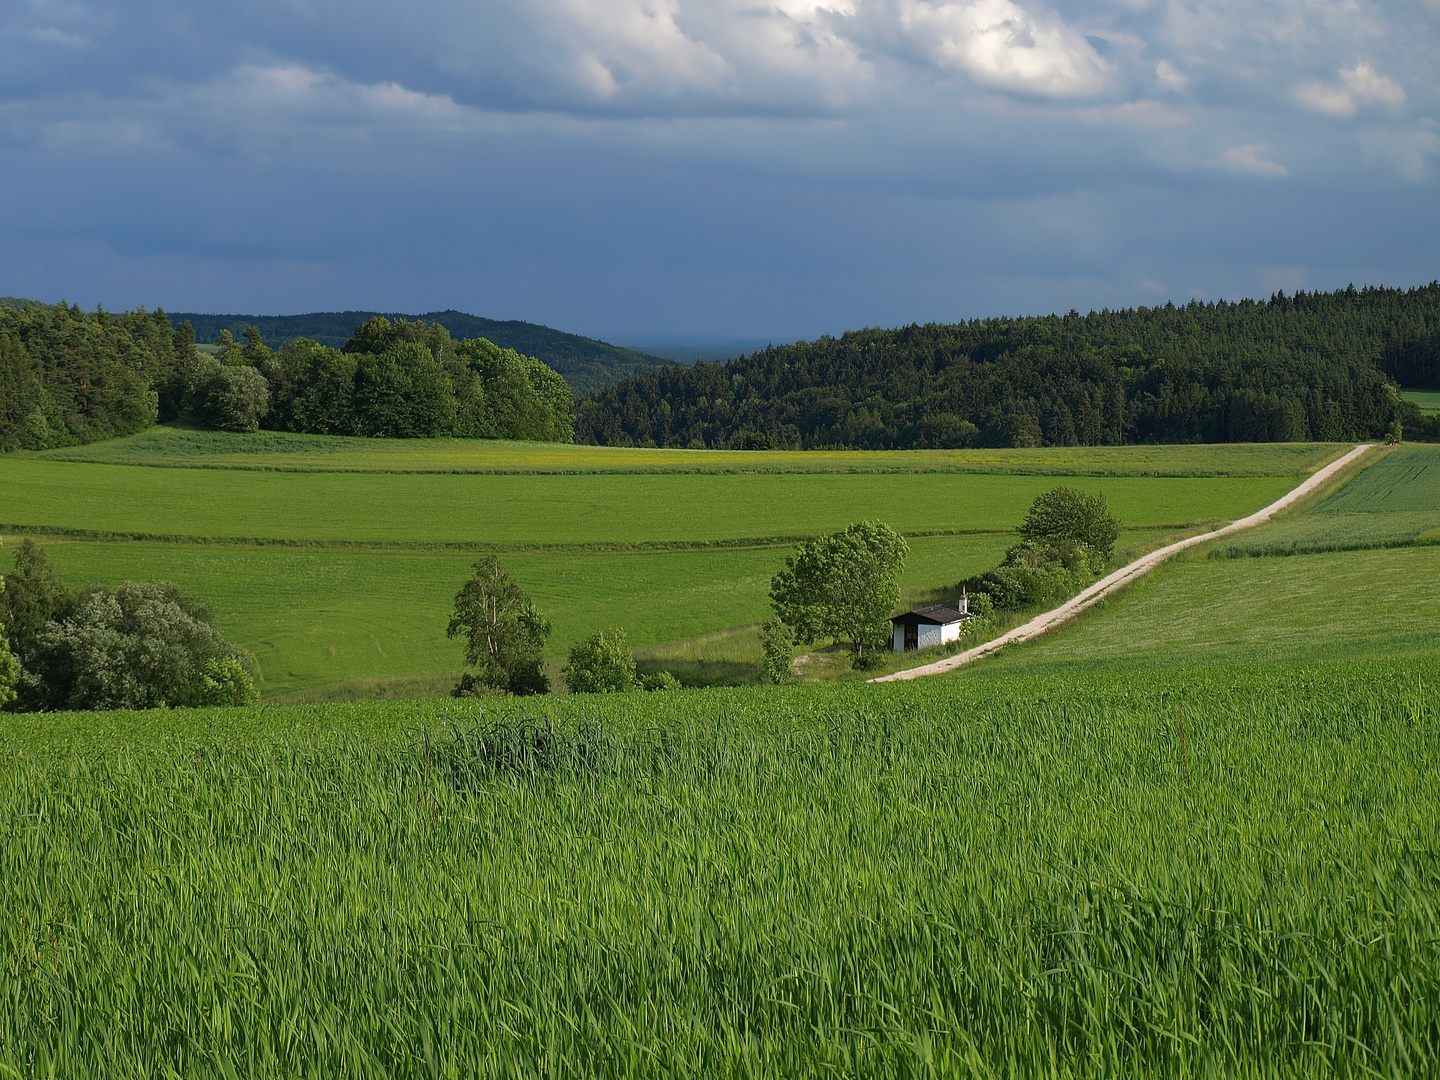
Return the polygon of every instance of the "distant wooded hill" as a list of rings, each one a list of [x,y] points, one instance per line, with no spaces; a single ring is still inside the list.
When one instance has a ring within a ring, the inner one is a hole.
[[[640,376],[674,361],[519,320],[493,320],[453,310],[414,315],[360,311],[326,312],[287,316],[220,315],[172,312],[170,317],[177,325],[188,320],[193,325],[198,343],[213,343],[224,329],[238,339],[246,326],[256,326],[268,346],[275,348],[294,338],[304,337],[335,348],[342,347],[359,326],[378,314],[390,319],[422,320],[443,325],[455,341],[482,337],[506,349],[537,358],[562,375],[577,396],[628,378]]]
[[[1360,439],[1382,436],[1404,412],[1395,386],[1440,387],[1440,283],[1409,290],[1373,288],[1274,296],[1268,301],[1215,302],[1114,311],[864,330],[762,350],[729,363],[666,368],[589,393],[577,409],[576,441],[615,445],[750,448],[938,448],[968,446],[1086,445],[1143,442],[1244,442]]]

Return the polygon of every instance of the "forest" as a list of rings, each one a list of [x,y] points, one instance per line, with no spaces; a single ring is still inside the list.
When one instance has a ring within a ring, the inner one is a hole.
[[[174,327],[165,312],[86,313],[74,305],[0,300],[0,450],[39,449],[93,442],[137,432],[162,420],[187,419],[229,430],[274,430],[383,437],[453,436],[571,442],[572,394],[562,377],[541,362],[478,337],[457,342],[441,324],[373,318],[356,328],[342,350],[299,337],[272,351],[252,327],[240,342],[222,330],[216,352],[198,350],[190,322]]]
[[[745,449],[780,448],[948,448],[976,446],[1099,445],[1150,442],[1255,442],[1373,438],[1390,433],[1403,412],[1394,386],[1440,387],[1440,282],[1413,289],[1370,288],[1273,296],[1267,301],[1216,302],[1134,309],[865,330],[775,347],[726,363],[665,368],[586,395],[577,411],[576,440],[595,444]]]
[[[409,315],[363,311],[319,312],[286,316],[223,315],[181,313],[171,316],[175,322],[190,321],[195,327],[197,340],[212,342],[226,329],[238,338],[247,327],[254,326],[270,348],[301,336],[339,349],[352,336],[356,327],[379,315],[394,321],[423,322],[442,325],[456,339],[483,338],[501,347],[538,359],[563,376],[576,396],[630,377],[645,374],[668,363],[665,359],[537,324],[516,320],[493,320],[449,309],[420,315]]]

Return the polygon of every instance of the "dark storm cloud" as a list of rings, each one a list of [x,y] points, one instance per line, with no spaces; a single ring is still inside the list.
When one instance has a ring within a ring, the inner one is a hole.
[[[1439,7],[1423,2],[1016,3],[837,0],[826,4],[667,0],[543,0],[479,3],[294,3],[14,3],[0,15],[0,177],[5,185],[3,293],[94,303],[266,311],[362,306],[418,309],[452,306],[600,334],[798,336],[855,325],[1340,285],[1352,279],[1411,284],[1435,276]]]

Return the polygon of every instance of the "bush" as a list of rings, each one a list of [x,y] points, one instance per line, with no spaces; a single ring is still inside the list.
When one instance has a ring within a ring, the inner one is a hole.
[[[762,665],[766,679],[773,684],[781,684],[792,676],[791,658],[794,636],[791,630],[778,618],[772,618],[761,625],[759,636],[762,653]]]
[[[668,671],[661,671],[653,674],[640,676],[636,683],[641,690],[653,692],[680,689],[681,685],[678,679]]]
[[[1006,609],[1034,606],[1065,599],[1079,589],[1093,576],[1096,552],[1084,546],[1067,541],[1050,544],[1033,541],[1025,541],[1009,550],[1004,561],[996,568],[977,579],[976,585],[993,600],[995,607]]]
[[[612,627],[595,633],[572,647],[564,671],[567,685],[572,693],[609,693],[630,691],[636,687],[636,667],[633,655],[626,647],[626,634],[622,628]]]
[[[1109,511],[1104,494],[1093,494],[1066,487],[1057,487],[1036,498],[1018,531],[1024,540],[1040,544],[1053,544],[1066,541],[1091,548],[1102,556],[1101,565],[1111,557],[1120,532],[1120,522]]]
[[[103,709],[253,704],[258,698],[245,658],[210,623],[210,611],[169,582],[143,583],[126,582],[113,592],[101,589],[82,596],[64,622],[51,620],[40,634],[32,671],[25,673],[44,708]]]

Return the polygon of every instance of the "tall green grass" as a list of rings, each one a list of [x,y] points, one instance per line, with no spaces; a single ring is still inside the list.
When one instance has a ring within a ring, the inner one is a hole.
[[[1440,668],[1430,660],[1304,669],[1222,669],[1066,679],[976,675],[899,686],[677,693],[547,701],[543,720],[443,703],[11,719],[0,738],[1,1070],[24,1076],[1351,1076],[1432,1075],[1440,1065]]]

